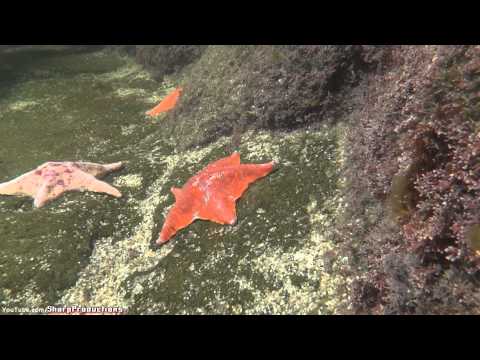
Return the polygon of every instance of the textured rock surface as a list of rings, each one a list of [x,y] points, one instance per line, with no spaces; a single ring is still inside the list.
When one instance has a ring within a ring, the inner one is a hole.
[[[478,171],[476,161],[478,150],[478,95],[479,61],[478,46],[316,46],[256,46],[208,47],[199,60],[172,77],[186,89],[184,103],[170,117],[176,119],[175,129],[186,141],[186,148],[210,142],[222,135],[229,136],[231,149],[235,149],[241,140],[243,132],[252,129],[284,130],[316,128],[320,125],[344,121],[348,124],[346,177],[347,183],[348,220],[337,229],[347,246],[340,250],[350,258],[351,271],[360,277],[354,284],[353,298],[355,311],[379,313],[456,313],[475,312],[479,307],[479,244]],[[193,121],[195,125],[193,131],[189,126]]]
[[[237,204],[238,223],[232,227],[206,222],[197,222],[159,249],[153,244],[174,198],[168,189],[179,186],[207,164],[231,152],[231,137],[219,136],[203,146],[185,150],[173,117],[153,121],[143,113],[169,91],[172,83],[159,84],[137,65],[108,52],[57,55],[41,52],[11,54],[2,65],[12,71],[16,64],[22,64],[1,87],[0,107],[1,140],[4,145],[0,151],[1,182],[38,163],[52,158],[112,162],[116,159],[126,160],[126,168],[105,178],[122,192],[123,198],[117,201],[107,201],[103,195],[69,193],[44,208],[34,211],[30,202],[23,199],[0,197],[0,270],[0,301],[3,307],[41,307],[50,305],[125,306],[132,313],[331,313],[347,308],[350,280],[345,270],[347,259],[335,254],[336,240],[332,224],[339,220],[344,209],[341,194],[342,180],[338,173],[342,166],[343,129],[338,126],[320,127],[314,130],[277,133],[250,131],[236,143],[245,162],[263,162],[274,160],[282,164],[281,168],[263,181],[253,185]]]
[[[347,164],[350,194],[349,217],[364,219],[348,225],[348,233],[362,241],[356,252],[358,273],[364,272],[363,279],[354,285],[357,311],[403,314],[448,313],[453,314],[478,313],[480,297],[479,286],[479,259],[474,243],[480,211],[478,199],[478,140],[479,98],[478,89],[480,62],[478,46],[403,46],[392,48],[382,71],[371,73],[363,107],[357,109],[355,116],[358,125],[352,128],[348,137],[350,145]]]
[[[141,45],[120,47],[131,59],[120,58],[113,52],[45,51],[41,54],[7,52],[0,63],[0,182],[53,157],[111,163],[119,158],[129,161],[125,170],[107,180],[122,191],[124,198],[119,204],[103,201],[102,195],[79,196],[72,194],[37,213],[23,200],[0,198],[0,300],[3,305],[43,306],[51,304],[125,306],[133,313],[459,313],[479,313],[478,263],[474,253],[478,240],[478,168],[476,161],[478,122],[478,47],[468,46],[185,46]],[[238,224],[232,227],[196,222],[160,250],[152,244],[174,199],[168,189],[178,186],[211,161],[231,153],[237,149],[247,161],[260,162],[273,159],[283,164],[279,171],[252,187],[238,203]],[[185,90],[175,110],[152,121],[143,114],[177,85]],[[68,141],[50,141],[52,132]]]

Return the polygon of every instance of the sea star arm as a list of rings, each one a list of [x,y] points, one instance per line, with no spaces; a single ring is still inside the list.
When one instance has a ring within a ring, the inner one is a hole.
[[[14,195],[18,193],[18,178],[10,181],[6,182],[0,184],[0,194],[5,195]]]
[[[233,225],[237,219],[236,215],[235,200],[231,195],[223,195],[221,196],[216,196],[210,199],[205,206],[200,209],[198,216],[199,219],[208,220],[224,225],[224,224],[228,224]]]
[[[186,204],[182,201],[178,202],[180,203],[174,205],[169,212],[163,226],[156,244],[161,244],[167,242],[175,233],[189,225],[198,218],[190,205],[191,204]]]
[[[155,116],[163,112],[168,111],[174,108],[179,98],[182,88],[177,88],[163,99],[159,104],[152,109],[146,112],[146,114],[151,116]]]
[[[179,200],[182,194],[182,190],[178,188],[174,187],[173,188],[172,186],[171,191],[177,200]]]
[[[33,183],[33,181],[29,181],[32,175],[32,172],[29,172],[10,181],[6,182],[0,184],[0,194],[5,195],[28,195],[32,196],[36,193],[36,189]],[[33,185],[31,186],[25,186],[27,181],[28,185]]]
[[[240,165],[240,155],[238,152],[234,152],[233,154],[229,156],[216,161],[208,165],[203,171],[203,172],[207,172],[215,170],[220,169],[227,166],[233,166]]]
[[[109,164],[99,164],[87,162],[75,162],[74,165],[81,170],[95,177],[101,177],[111,172],[121,169],[123,166],[122,162],[113,163]]]
[[[51,201],[59,197],[64,191],[63,191],[53,184],[48,181],[42,184],[38,189],[37,193],[34,196],[34,207],[39,208],[43,207],[46,203]]]
[[[222,190],[226,193],[230,194],[235,200],[239,199],[248,188],[250,184],[267,175],[271,172],[274,166],[273,162],[269,163],[263,164],[244,164],[240,165],[239,169],[234,171],[230,171],[224,174],[226,180],[222,180]]]
[[[79,172],[76,177],[72,182],[65,190],[73,190],[78,189],[91,191],[99,193],[106,193],[113,196],[117,197],[121,197],[122,195],[117,189],[105,182],[101,181],[97,179],[93,176],[89,174]]]

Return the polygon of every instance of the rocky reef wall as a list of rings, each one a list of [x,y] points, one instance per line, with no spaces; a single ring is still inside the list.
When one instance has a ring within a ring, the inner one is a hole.
[[[352,275],[356,280],[353,285],[353,303],[356,313],[477,313],[479,306],[479,204],[478,132],[480,64],[478,46],[293,46],[174,46],[148,45],[122,48],[151,71],[186,89],[181,104],[164,120],[172,123],[172,131],[183,141],[179,146],[186,149],[210,143],[222,136],[228,136],[231,149],[236,149],[246,131],[268,130],[274,134],[278,131],[308,130],[340,122],[348,127],[345,193],[349,210],[344,222],[336,224],[343,240],[341,251],[349,256]]]
[[[106,178],[125,195],[119,200],[99,194],[71,192],[42,209],[33,209],[31,198],[0,196],[0,303],[3,308],[43,307],[48,305],[123,306],[131,313],[204,314],[327,314],[350,313],[391,314],[477,314],[479,310],[480,191],[479,134],[480,46],[379,46],[279,45],[271,46],[125,45],[96,48],[59,45],[45,48],[36,46],[0,50],[0,182],[8,181],[51,159],[86,160],[104,163],[125,160],[127,168]],[[238,224],[229,227],[198,220],[161,248],[153,245],[174,198],[168,189],[179,186],[209,163],[234,151],[239,150],[244,161],[257,163],[274,160],[281,164],[276,172],[251,187],[237,204]],[[175,110],[153,119],[144,115],[177,85],[185,89]]]

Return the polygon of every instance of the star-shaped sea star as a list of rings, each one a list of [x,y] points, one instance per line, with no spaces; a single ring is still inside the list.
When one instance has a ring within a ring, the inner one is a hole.
[[[146,112],[147,115],[152,116],[156,116],[163,112],[169,111],[175,107],[180,95],[180,93],[184,90],[181,88],[177,88],[168,95],[156,106],[152,109]]]
[[[106,165],[84,162],[47,162],[35,169],[11,181],[0,184],[0,194],[5,195],[10,195],[29,196],[34,198],[34,206],[38,208],[42,207],[48,202],[57,198],[67,191],[90,191],[106,193],[116,197],[122,197],[121,193],[115,188],[108,184],[95,178],[103,176],[109,173],[120,169],[124,165],[120,162]]]
[[[168,214],[156,244],[166,243],[177,231],[186,227],[197,219],[208,220],[221,224],[228,224],[233,225],[236,221],[236,200],[241,197],[251,183],[267,175],[273,170],[275,163],[271,162],[263,164],[240,164],[240,154],[236,152],[230,156],[219,160],[209,165],[197,174],[188,180],[182,189],[171,188],[176,200],[175,204]]]

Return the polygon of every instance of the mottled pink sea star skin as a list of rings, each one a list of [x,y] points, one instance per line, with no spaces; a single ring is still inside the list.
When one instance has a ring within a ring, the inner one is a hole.
[[[180,230],[186,227],[197,219],[208,220],[221,224],[228,224],[233,225],[236,221],[236,202],[247,189],[250,184],[261,178],[267,176],[273,169],[276,163],[272,162],[261,164],[240,164],[240,154],[236,152],[230,156],[212,163],[187,181],[182,189],[171,188],[176,200],[175,204],[169,212],[156,243],[161,244],[166,242]]]
[[[34,198],[34,207],[40,208],[49,202],[61,196],[64,192],[71,191],[90,191],[109,194],[118,198],[122,196],[118,190],[107,183],[96,179],[96,177],[101,177],[111,172],[119,170],[123,167],[123,163],[119,162],[110,164],[100,164],[85,162],[47,162],[37,168],[10,181],[0,184],[0,195],[6,195],[29,196]]]

